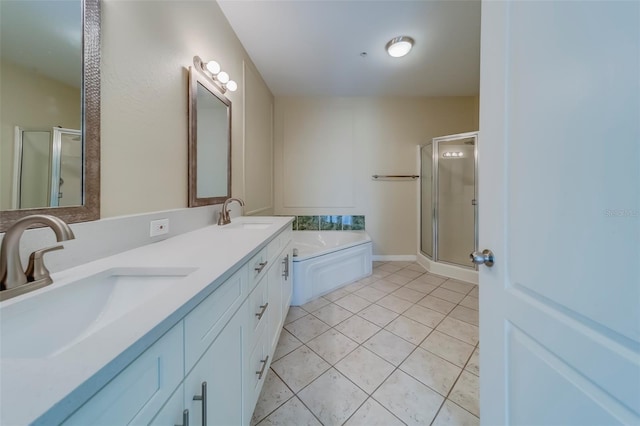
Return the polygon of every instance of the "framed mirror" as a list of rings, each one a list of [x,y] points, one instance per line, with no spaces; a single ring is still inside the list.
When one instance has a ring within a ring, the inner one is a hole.
[[[194,207],[221,203],[231,196],[231,103],[217,87],[195,66],[189,68],[189,148],[188,187],[189,207]]]
[[[0,1],[0,91],[0,132],[0,232],[5,231],[16,219],[33,214],[54,214],[69,223],[97,220],[100,216],[100,0],[18,1]]]

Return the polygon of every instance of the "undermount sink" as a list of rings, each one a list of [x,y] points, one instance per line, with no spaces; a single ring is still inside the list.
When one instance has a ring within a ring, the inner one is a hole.
[[[255,222],[243,221],[233,222],[233,220],[230,224],[226,225],[222,225],[223,229],[241,229],[262,230],[267,229],[273,225],[273,223],[265,222]]]
[[[265,229],[271,226],[273,224],[267,223],[240,223],[239,226],[240,227],[244,229]]]
[[[43,358],[57,355],[140,306],[158,294],[174,286],[198,268],[175,267],[123,267],[107,269],[101,272],[15,302],[0,309],[0,334],[2,341],[0,352],[1,358]]]

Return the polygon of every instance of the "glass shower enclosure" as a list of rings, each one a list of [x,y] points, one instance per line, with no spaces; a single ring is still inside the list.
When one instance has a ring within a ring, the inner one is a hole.
[[[83,147],[81,131],[75,129],[55,128],[42,130],[24,129],[18,126],[15,129],[14,175],[12,182],[12,208],[17,209],[33,208],[78,206],[83,204]]]
[[[433,261],[471,269],[477,269],[469,260],[469,254],[477,249],[478,232],[477,227],[478,206],[477,199],[477,132],[472,132],[435,138],[430,142],[420,147],[421,178],[420,193],[420,250],[423,255]]]

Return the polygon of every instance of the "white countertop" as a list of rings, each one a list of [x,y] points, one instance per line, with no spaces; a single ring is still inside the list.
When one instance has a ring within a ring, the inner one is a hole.
[[[232,223],[251,222],[269,222],[273,224],[265,229],[243,229],[213,225],[53,274],[54,283],[42,289],[0,303],[0,321],[2,317],[2,308],[17,303],[34,295],[46,292],[114,267],[176,267],[197,268],[177,285],[154,296],[137,310],[132,311],[63,352],[49,357],[26,359],[0,359],[0,425],[56,424],[62,421],[163,335],[279,232],[291,223],[292,217],[250,217],[232,218]]]

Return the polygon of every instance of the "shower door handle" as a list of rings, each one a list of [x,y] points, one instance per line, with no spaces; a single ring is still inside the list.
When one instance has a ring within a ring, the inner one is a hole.
[[[481,265],[483,264],[491,268],[494,264],[494,253],[490,250],[486,249],[481,252],[477,251],[472,252],[470,255],[471,262],[477,265]]]
[[[474,207],[475,206],[477,205],[477,201],[476,199],[472,199],[471,203]]]

